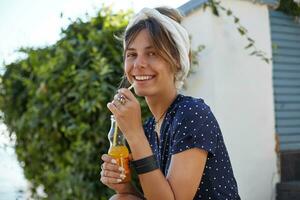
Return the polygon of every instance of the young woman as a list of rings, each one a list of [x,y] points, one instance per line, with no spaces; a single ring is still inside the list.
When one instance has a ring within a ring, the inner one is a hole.
[[[112,102],[108,103],[108,107],[115,117],[119,127],[125,136],[132,152],[133,164],[136,168],[143,191],[143,195],[134,189],[131,183],[120,183],[124,178],[115,160],[107,155],[102,155],[102,161],[101,182],[117,192],[111,199],[141,199],[145,198],[149,200],[189,200],[193,199],[214,200],[233,200],[240,199],[232,168],[219,126],[209,107],[200,99],[182,95],[178,93],[189,70],[190,66],[189,54],[190,48],[188,33],[180,24],[180,16],[176,10],[168,8],[158,8],[154,9],[144,8],[131,20],[125,31],[124,44],[124,57],[126,78],[134,87],[135,94],[144,97],[153,116],[142,126],[140,105],[131,91],[124,88],[120,89]]]

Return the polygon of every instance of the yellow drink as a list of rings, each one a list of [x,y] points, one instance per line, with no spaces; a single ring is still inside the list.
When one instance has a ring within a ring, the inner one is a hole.
[[[124,175],[126,176],[124,180],[121,182],[129,182],[131,179],[131,175],[129,165],[129,152],[127,147],[125,146],[111,146],[108,152],[108,154],[114,158],[117,162],[119,166],[123,167],[125,170]]]

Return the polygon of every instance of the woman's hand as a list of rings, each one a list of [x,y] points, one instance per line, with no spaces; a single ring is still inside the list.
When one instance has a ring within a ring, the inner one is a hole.
[[[113,114],[114,115],[119,127],[126,138],[128,142],[132,139],[136,138],[136,133],[143,133],[143,129],[141,117],[141,111],[140,104],[131,91],[125,88],[121,88],[123,89],[118,90],[118,94],[115,95],[114,100],[106,105]]]
[[[123,193],[130,193],[132,189],[131,186],[130,182],[122,183],[121,182],[125,179],[124,170],[126,169],[124,169],[117,164],[116,160],[113,159],[113,158],[106,154],[103,154],[101,158],[104,162],[101,166],[101,171],[100,175],[101,175],[100,181],[104,184],[110,188],[114,190],[118,193],[122,194]]]

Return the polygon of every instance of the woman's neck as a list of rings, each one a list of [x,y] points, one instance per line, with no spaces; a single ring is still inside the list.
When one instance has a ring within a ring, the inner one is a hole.
[[[168,108],[177,96],[177,92],[175,89],[174,91],[170,91],[167,93],[155,95],[150,96],[146,96],[145,98],[150,110],[153,115],[155,119],[155,121],[160,120],[167,110]]]

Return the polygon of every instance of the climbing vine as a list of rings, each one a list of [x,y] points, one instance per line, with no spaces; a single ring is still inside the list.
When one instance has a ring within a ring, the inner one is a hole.
[[[237,31],[241,34],[240,35],[246,38],[248,43],[244,48],[247,49],[251,49],[251,51],[250,55],[252,56],[256,56],[258,57],[267,63],[269,63],[271,60],[264,51],[258,49],[253,38],[249,35],[248,30],[240,23],[240,19],[235,15],[231,9],[226,8],[223,6],[222,6],[220,1],[212,0],[208,0],[208,2],[204,5],[204,9],[206,9],[206,7],[210,7],[212,11],[216,16],[220,16],[220,12],[222,12],[226,14],[227,16],[232,17],[233,21],[236,26]]]
[[[224,13],[228,16],[232,17],[233,21],[236,25],[236,28],[240,35],[246,38],[248,42],[248,44],[243,48],[247,49],[251,49],[251,51],[250,55],[252,56],[256,56],[260,58],[264,61],[268,63],[272,60],[270,59],[264,51],[258,49],[253,38],[249,35],[248,30],[240,23],[240,19],[235,15],[231,9],[226,8],[222,6],[220,1],[212,0],[208,0],[206,4],[204,5],[204,9],[206,9],[206,7],[210,7],[212,11],[216,16],[220,16],[220,12]],[[276,10],[282,11],[288,15],[296,17],[295,18],[295,20],[299,21],[300,13],[300,0],[280,0],[280,2]]]

